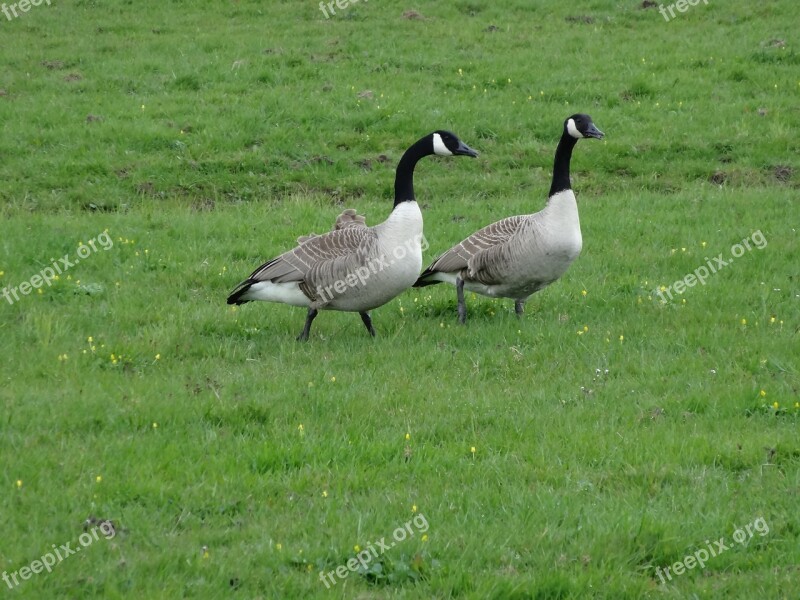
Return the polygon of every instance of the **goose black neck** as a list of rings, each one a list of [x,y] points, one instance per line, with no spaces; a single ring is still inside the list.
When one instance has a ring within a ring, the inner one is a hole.
[[[556,149],[551,188],[550,187],[549,198],[560,192],[571,189],[570,174],[570,164],[572,152],[577,140],[570,135],[565,131],[562,136]]]
[[[414,170],[417,163],[420,159],[433,153],[432,146],[427,136],[419,140],[405,151],[401,159],[396,170],[394,207],[406,201],[414,201],[415,197],[413,181]]]

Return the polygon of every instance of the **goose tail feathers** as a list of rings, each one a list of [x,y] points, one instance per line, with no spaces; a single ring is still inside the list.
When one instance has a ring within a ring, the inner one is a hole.
[[[437,279],[430,279],[430,277],[437,273],[429,268],[424,271],[413,285],[414,288],[424,287],[441,283],[441,281]]]
[[[227,299],[227,304],[232,305],[240,305],[248,302],[251,300],[244,297],[250,289],[250,288],[256,281],[252,279],[247,279],[239,284],[230,294]]]

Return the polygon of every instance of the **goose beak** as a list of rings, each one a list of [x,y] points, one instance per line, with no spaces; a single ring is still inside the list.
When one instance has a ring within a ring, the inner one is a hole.
[[[591,123],[588,128],[584,135],[590,138],[602,139],[604,137],[604,133],[595,127],[593,123]]]
[[[472,157],[478,157],[479,153],[460,141],[459,140],[459,145],[454,154],[457,155],[464,155]]]

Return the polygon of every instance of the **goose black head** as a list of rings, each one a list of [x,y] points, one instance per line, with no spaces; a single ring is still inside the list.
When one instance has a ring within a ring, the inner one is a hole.
[[[478,153],[460,140],[454,133],[444,130],[437,130],[431,134],[433,154],[444,156],[462,155],[464,156],[477,157]]]
[[[564,128],[565,133],[576,139],[587,138],[594,138],[601,139],[604,137],[604,133],[597,129],[589,115],[579,113],[571,116],[565,121]]]

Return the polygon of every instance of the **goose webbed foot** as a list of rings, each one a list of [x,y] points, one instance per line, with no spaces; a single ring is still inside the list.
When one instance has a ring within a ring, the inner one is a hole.
[[[516,300],[515,303],[515,312],[518,317],[522,316],[524,312],[524,308],[525,302],[524,300]]]
[[[368,312],[358,312],[366,328],[372,337],[376,337],[376,333],[373,327],[371,318]]]
[[[467,313],[464,295],[464,280],[457,276],[456,281],[456,287],[458,303],[458,315],[459,323],[463,325],[466,323],[466,319]]]
[[[297,338],[296,337],[297,341],[307,341],[308,339],[311,327],[313,321],[316,317],[318,313],[317,309],[309,308],[308,311],[307,316],[303,330]]]

